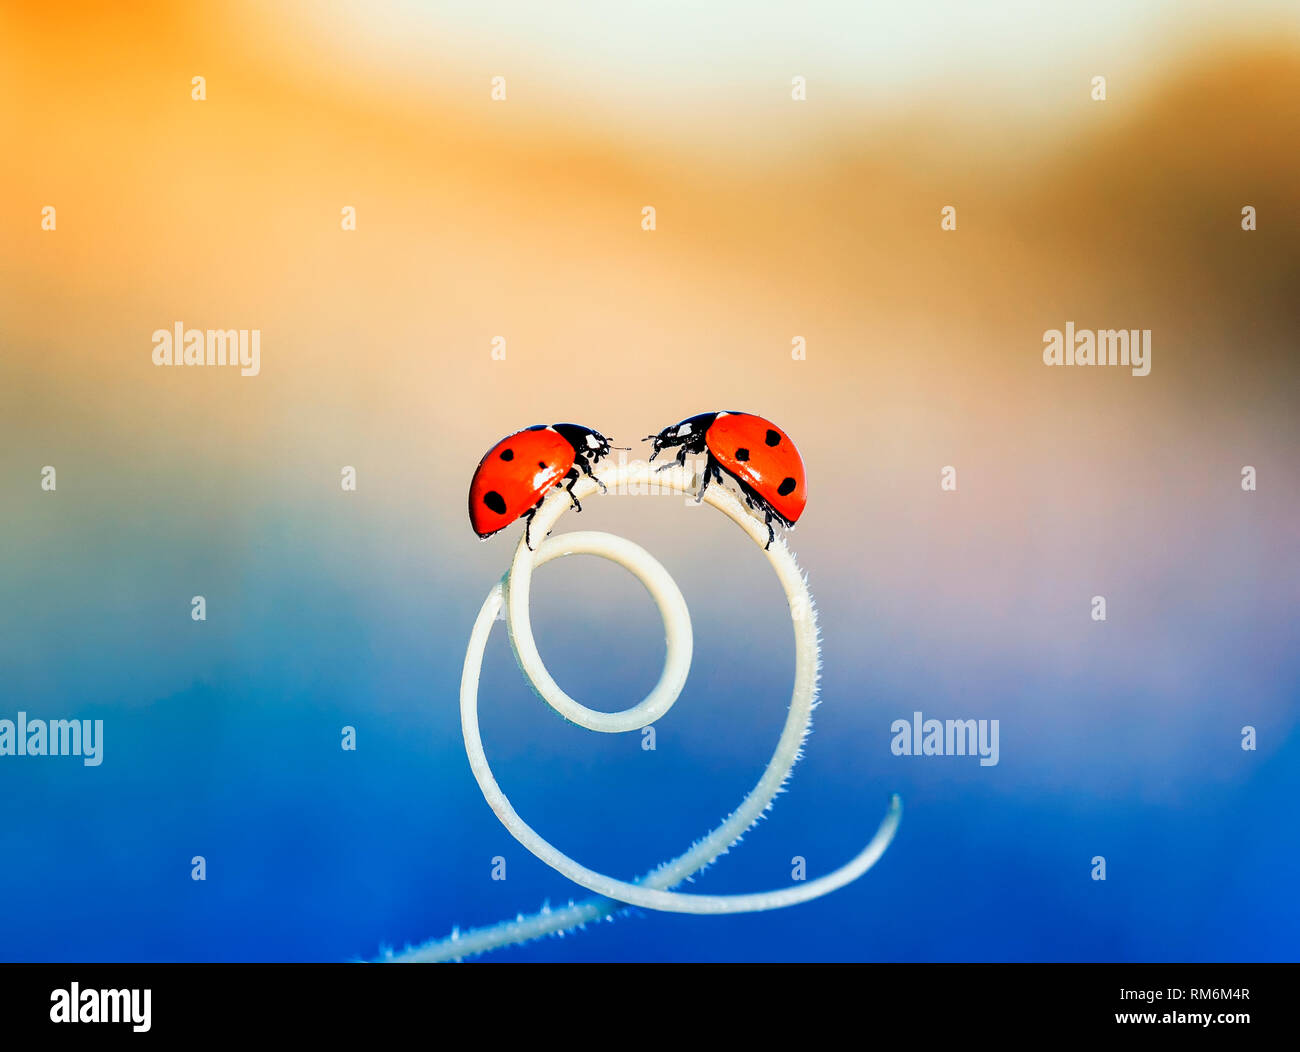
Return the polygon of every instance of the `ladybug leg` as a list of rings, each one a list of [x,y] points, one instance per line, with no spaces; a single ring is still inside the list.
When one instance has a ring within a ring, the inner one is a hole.
[[[768,539],[767,543],[764,547],[764,551],[769,550],[774,539],[774,533],[772,525],[772,514],[768,510],[765,514],[765,522],[768,532]]]
[[[596,475],[590,462],[584,457],[581,456],[576,458],[575,462],[587,476],[593,479],[597,484],[602,493],[607,493],[607,487],[600,478]]]
[[[525,535],[526,545],[530,551],[535,550],[531,540],[531,527],[534,516],[539,506],[535,506],[532,510],[528,512],[525,518]]]
[[[698,504],[701,503],[709,485],[710,481],[710,473],[707,468],[703,474],[703,478],[701,486],[697,493],[695,502]]]
[[[570,497],[572,509],[580,513],[582,509],[581,505],[573,491],[573,487],[581,476],[577,471],[571,470],[566,477],[568,484],[564,487]]]
[[[674,461],[662,465],[656,468],[656,472],[660,472],[669,470],[676,466],[685,467],[685,459],[688,451],[687,447],[684,445],[679,448]]]
[[[711,454],[708,458],[703,474],[702,484],[697,494],[696,503],[701,503],[704,495],[712,479],[716,479],[720,484],[721,480],[721,474],[720,469]]]

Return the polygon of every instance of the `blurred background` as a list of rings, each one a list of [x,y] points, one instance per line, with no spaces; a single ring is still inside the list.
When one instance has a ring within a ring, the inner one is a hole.
[[[519,426],[574,419],[627,444],[695,412],[738,407],[776,419],[802,448],[812,499],[791,543],[809,574],[823,624],[823,698],[804,757],[769,818],[689,889],[739,893],[789,884],[795,855],[818,877],[865,845],[895,790],[906,804],[900,835],[876,868],[845,891],[786,912],[716,919],[644,914],[493,955],[494,960],[1294,960],[1300,940],[1300,730],[1297,357],[1300,294],[1300,14],[1293,3],[846,4],[307,3],[5,4],[0,21],[0,717],[103,719],[105,761],[0,756],[0,958],[7,960],[337,960],[369,956],[584,894],[517,846],[485,805],[465,761],[456,700],[466,636],[483,597],[508,564],[517,530],[480,544],[465,519],[465,489],[482,451]],[[630,879],[683,850],[731,810],[759,777],[783,724],[794,661],[788,616],[765,559],[722,517],[669,496],[608,496],[559,528],[611,529],[646,545],[678,579],[692,611],[697,649],[690,683],[646,752],[638,735],[596,735],[565,724],[530,694],[499,631],[490,643],[481,696],[483,738],[499,779],[524,818],[584,865]],[[537,642],[563,688],[611,711],[637,702],[656,680],[664,650],[656,612],[633,578],[598,560],[572,558],[540,570],[533,589]],[[174,326],[261,329],[261,374],[152,365],[152,332]],[[1152,372],[1043,366],[1043,331],[1079,327],[1152,329]],[[892,720],[999,719],[1000,763],[890,755]]]

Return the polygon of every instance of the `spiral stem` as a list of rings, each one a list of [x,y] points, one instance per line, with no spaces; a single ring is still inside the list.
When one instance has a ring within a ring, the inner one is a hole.
[[[777,747],[758,782],[733,813],[683,855],[662,864],[637,882],[627,882],[589,869],[558,850],[520,817],[494,778],[479,735],[477,701],[480,670],[491,628],[504,607],[515,658],[534,691],[564,718],[592,730],[615,733],[639,729],[662,717],[677,700],[689,670],[693,638],[686,604],[670,574],[648,552],[628,540],[605,533],[582,531],[549,538],[532,552],[521,537],[510,571],[489,593],[471,631],[461,687],[462,728],[471,768],[488,804],[513,836],[538,858],[598,897],[556,910],[550,909],[431,942],[384,960],[421,961],[459,959],[499,947],[565,931],[608,916],[627,905],[678,913],[727,914],[775,909],[815,899],[850,883],[872,866],[890,845],[901,816],[901,800],[895,794],[876,834],[854,859],[824,877],[779,889],[735,895],[699,895],[670,891],[730,849],[771,805],[798,760],[817,700],[820,655],[815,609],[804,575],[781,537],[765,550],[789,602],[795,639],[796,667],[790,708]],[[546,670],[534,643],[528,611],[532,570],[546,563],[570,554],[591,554],[614,561],[636,575],[655,601],[663,619],[668,650],[659,683],[640,704],[617,714],[587,708],[565,694]],[[767,531],[729,491],[715,485],[703,499],[737,523],[761,550],[767,542]],[[533,521],[532,536],[546,536],[570,504],[567,494],[557,492],[546,500]],[[693,493],[699,481],[689,468],[675,468],[656,476],[660,486]],[[644,466],[634,464],[618,467],[601,479],[609,489],[643,480]],[[586,478],[574,488],[580,500],[599,488]]]

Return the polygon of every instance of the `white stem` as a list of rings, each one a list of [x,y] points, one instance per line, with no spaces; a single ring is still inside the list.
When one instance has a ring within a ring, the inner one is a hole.
[[[599,532],[576,532],[548,539],[534,552],[521,540],[510,571],[486,598],[470,636],[461,687],[462,727],[471,768],[488,804],[515,838],[537,857],[573,881],[602,897],[434,941],[392,959],[411,961],[456,959],[601,919],[626,905],[679,913],[724,914],[774,909],[812,900],[850,883],[873,865],[892,841],[901,813],[901,800],[894,794],[882,824],[868,845],[850,862],[822,878],[774,890],[734,895],[698,895],[669,891],[727,851],[767,811],[799,757],[816,702],[820,659],[815,610],[805,578],[780,537],[765,551],[786,594],[791,611],[796,647],[796,669],[789,713],[775,751],[756,786],[733,813],[688,851],[633,884],[593,871],[562,853],[520,818],[492,775],[479,735],[477,705],[479,675],[488,637],[504,604],[512,646],[521,670],[542,699],[568,720],[590,729],[612,733],[640,729],[664,715],[680,695],[691,660],[692,634],[686,603],[671,576],[647,551],[625,539]],[[528,614],[531,574],[536,567],[568,554],[597,554],[629,569],[649,591],[663,618],[668,650],[660,680],[642,703],[618,714],[594,711],[569,698],[554,682],[536,650]],[[735,521],[761,549],[768,532],[729,491],[713,485],[703,499]],[[556,492],[540,508],[531,527],[534,536],[545,536],[571,504],[566,493]],[[656,476],[660,486],[691,493],[699,483],[693,471],[675,468]],[[645,468],[634,463],[601,477],[609,488],[643,480]],[[579,499],[595,493],[597,485],[586,478],[574,488]]]

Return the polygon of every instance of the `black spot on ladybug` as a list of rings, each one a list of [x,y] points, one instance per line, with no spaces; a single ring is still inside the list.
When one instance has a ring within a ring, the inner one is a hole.
[[[735,456],[738,461],[748,461],[750,457],[749,449],[743,448],[737,449]]]
[[[496,491],[489,491],[483,498],[485,505],[492,511],[497,514],[504,514],[506,511],[506,504],[504,499],[501,494]]]
[[[505,450],[500,453],[500,459],[504,461],[511,461],[514,457],[514,452],[510,448]]]
[[[545,462],[543,461],[539,461],[538,463],[538,467],[544,470],[547,466]]]
[[[782,496],[786,496],[793,492],[797,485],[796,480],[791,477],[786,477],[781,483],[778,488],[778,493]]]
[[[765,440],[768,447],[772,447],[776,446],[780,443],[781,437],[777,431],[770,429],[766,432]]]

